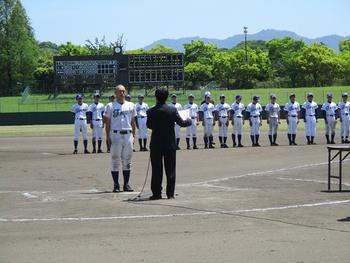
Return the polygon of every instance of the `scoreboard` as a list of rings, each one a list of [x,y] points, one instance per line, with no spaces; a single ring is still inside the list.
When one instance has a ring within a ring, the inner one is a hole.
[[[72,87],[87,86],[99,89],[108,86],[113,86],[120,84],[129,86],[158,85],[172,85],[179,86],[183,84],[184,78],[184,58],[182,53],[150,54],[127,54],[117,53],[112,55],[84,56],[54,56],[55,83],[56,87],[67,88]]]

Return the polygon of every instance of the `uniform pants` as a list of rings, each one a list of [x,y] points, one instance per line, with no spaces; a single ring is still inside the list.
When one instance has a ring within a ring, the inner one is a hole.
[[[74,141],[78,141],[79,139],[80,130],[82,132],[83,140],[87,140],[87,121],[85,120],[76,119],[75,121],[74,136]]]
[[[269,117],[269,130],[268,135],[273,135],[277,134],[278,124],[278,118],[274,117]]]
[[[175,130],[175,135],[176,139],[180,139],[181,137],[181,127],[178,125],[176,123],[174,128]]]
[[[103,124],[102,120],[97,120],[99,121],[93,120],[92,119],[93,128],[92,137],[95,141],[97,137],[97,140],[102,140],[103,132]]]
[[[138,127],[138,138],[141,139],[147,139],[147,127],[146,123],[147,121],[147,117],[142,118],[138,117],[137,119]]]
[[[131,168],[131,162],[133,151],[133,138],[132,134],[128,132],[127,134],[120,134],[120,132],[114,133],[112,130],[110,134],[111,142],[111,151],[110,149],[111,155],[111,171],[119,171],[121,165],[123,171],[129,171]]]
[[[191,136],[194,138],[196,138],[197,128],[197,119],[195,118],[193,119],[192,120],[192,125],[187,127],[186,128],[186,138],[191,138]]]
[[[289,121],[288,128],[288,134],[296,134],[297,132],[298,118],[296,117],[288,116],[288,123]]]
[[[336,120],[334,116],[333,117],[329,116],[325,117],[327,118],[327,122],[326,127],[325,134],[331,136],[331,135],[335,135]]]
[[[213,136],[213,119],[209,118],[206,118],[204,121],[204,136],[206,137]]]
[[[316,135],[316,117],[314,116],[306,116],[305,130],[305,134],[308,138],[310,136],[315,137]]]
[[[341,136],[344,138],[348,136],[349,136],[350,128],[350,115],[346,115],[344,114],[342,115],[341,132]]]
[[[226,117],[221,117],[220,116],[219,121],[221,125],[220,127],[219,125],[219,136],[222,137],[227,137],[228,128],[226,124],[227,124],[228,118]]]
[[[240,135],[242,134],[243,124],[243,118],[239,118],[235,117],[234,119],[233,132],[235,135]]]
[[[176,150],[166,150],[164,151],[155,149],[151,149],[150,156],[151,160],[152,170],[151,189],[154,196],[160,196],[162,192],[163,168],[163,163],[164,165],[165,171],[167,179],[167,183],[166,192],[167,196],[174,196],[176,177]]]
[[[261,123],[260,117],[250,117],[250,118],[252,125],[250,128],[250,134],[253,135],[260,135],[260,121]]]

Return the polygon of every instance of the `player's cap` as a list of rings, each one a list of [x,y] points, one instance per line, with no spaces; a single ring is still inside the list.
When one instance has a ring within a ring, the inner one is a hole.
[[[255,95],[254,97],[253,95],[253,100],[257,100],[256,101],[260,99],[260,97]]]
[[[348,95],[348,93],[344,92],[343,94],[342,92],[342,97],[347,97]]]
[[[125,98],[130,99],[131,99],[131,95],[127,94],[125,97]]]
[[[140,94],[141,95],[138,95],[139,100],[140,98],[144,98],[144,95]]]
[[[309,92],[308,94],[307,92],[307,97],[313,97],[315,95],[313,93]]]
[[[207,90],[204,94],[204,97],[211,97],[211,93],[208,91]]]
[[[238,94],[237,94],[235,98],[237,99],[235,100],[242,99],[242,96]]]
[[[294,94],[296,93],[290,93],[289,96],[289,98],[297,96]]]
[[[177,95],[176,94],[172,94],[171,97],[172,98],[177,97]]]
[[[333,97],[333,94],[331,93],[327,93],[327,97]]]
[[[100,93],[99,92],[95,92],[93,95],[95,98],[95,96],[100,97]]]
[[[275,94],[271,94],[270,97],[271,99],[275,98],[276,99],[277,98]]]
[[[115,96],[116,95],[111,95],[110,94],[109,99],[112,99],[113,98],[114,100]]]
[[[220,98],[225,98],[225,96],[226,95],[222,94],[221,93]]]
[[[188,97],[189,98],[194,98],[194,95],[193,94],[189,94]]]
[[[83,98],[83,94],[77,94],[76,96],[76,100],[81,99]]]

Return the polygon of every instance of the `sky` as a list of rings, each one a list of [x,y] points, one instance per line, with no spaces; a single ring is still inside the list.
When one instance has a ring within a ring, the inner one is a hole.
[[[118,34],[123,34],[127,42],[127,49],[141,48],[157,40],[165,38],[176,38],[197,36],[223,39],[236,34],[241,34],[244,26],[248,26],[248,33],[256,33],[264,29],[289,30],[303,36],[312,38],[335,34],[343,36],[350,36],[350,0],[344,0],[230,0],[179,0],[173,1],[165,0],[31,0],[21,0],[29,17],[37,39],[41,41],[50,41],[60,44],[68,41],[78,44],[84,44],[86,40],[105,36],[107,41],[115,41]]]

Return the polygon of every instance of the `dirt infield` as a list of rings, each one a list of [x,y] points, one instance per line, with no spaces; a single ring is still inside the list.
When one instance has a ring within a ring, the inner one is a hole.
[[[262,137],[263,147],[255,148],[249,147],[248,135],[244,136],[245,148],[179,151],[177,157],[178,161],[176,199],[155,201],[127,202],[127,199],[138,194],[110,193],[112,181],[109,173],[111,157],[107,154],[72,155],[72,136],[44,137],[1,137],[0,143],[0,262],[226,262],[349,262],[350,222],[350,192],[326,192],[327,160],[326,146],[321,144],[324,140],[321,134],[317,139],[318,145],[306,146],[301,131],[297,141],[299,146],[287,146],[286,138],[280,138],[281,147],[267,147],[266,133]],[[134,156],[131,185],[140,191],[146,172],[148,153],[136,152]],[[350,162],[344,162],[344,189],[350,189]],[[143,198],[150,195],[149,181]]]

